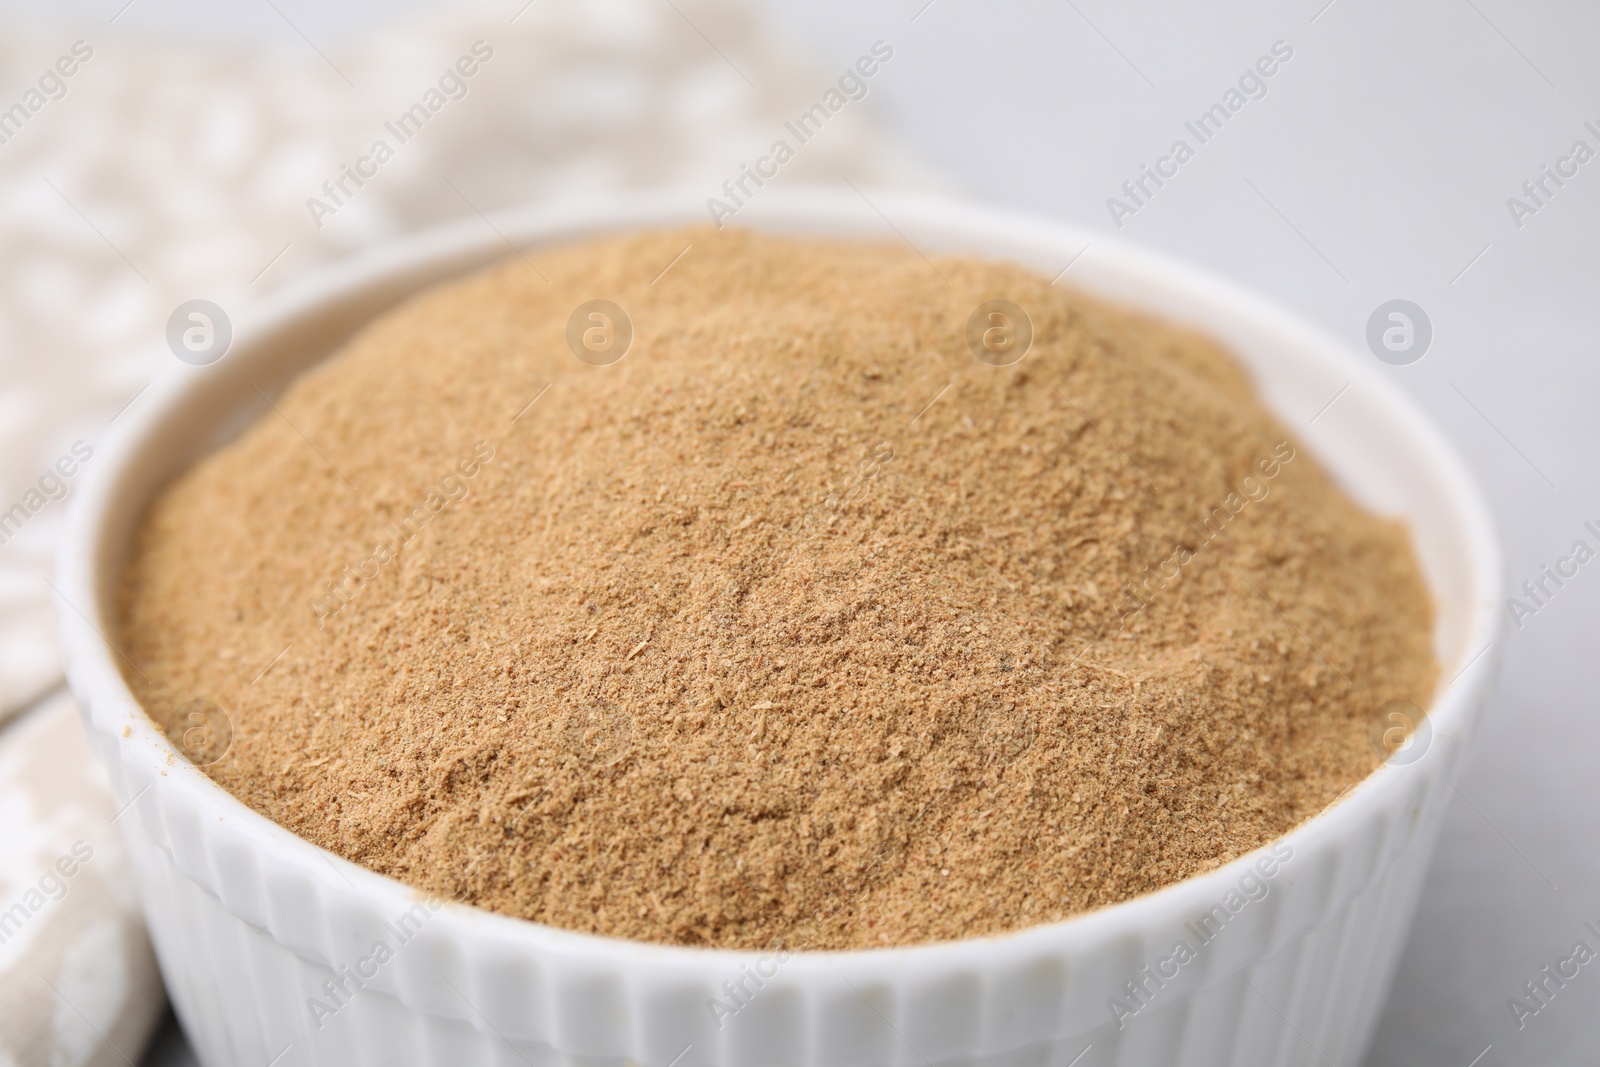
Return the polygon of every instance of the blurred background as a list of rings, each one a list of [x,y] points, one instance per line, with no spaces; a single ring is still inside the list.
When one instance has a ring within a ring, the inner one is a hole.
[[[1600,8],[1570,0],[1418,0],[1399,6],[1352,0],[1274,2],[867,0],[506,0],[443,5],[412,0],[0,0],[0,514],[0,663],[0,889],[0,910],[25,896],[75,842],[93,853],[28,925],[0,939],[0,1064],[192,1064],[166,1008],[122,868],[109,801],[61,689],[48,577],[74,477],[114,419],[173,357],[163,342],[169,316],[184,301],[206,298],[237,316],[320,265],[398,233],[572,193],[671,184],[718,189],[879,40],[894,57],[777,179],[951,191],[1162,249],[1260,291],[1347,342],[1353,358],[1376,359],[1451,435],[1480,477],[1502,528],[1513,590],[1600,525],[1596,293],[1600,291]],[[1534,1016],[1517,1019],[1508,1003],[1600,921],[1600,806],[1592,802],[1600,732],[1587,641],[1600,632],[1600,574],[1586,568],[1506,629],[1500,690],[1456,798],[1369,1061],[1373,1067],[1588,1064],[1600,1042],[1600,977],[1583,971]],[[376,175],[335,195],[325,189],[477,43],[490,53]],[[1369,320],[1396,299],[1431,326],[1431,341],[1400,354],[1369,346]],[[1242,102],[1202,144],[1189,128],[1232,90]],[[1182,164],[1157,163],[1180,137],[1198,148]],[[1264,55],[1277,58],[1272,76],[1242,81]]]

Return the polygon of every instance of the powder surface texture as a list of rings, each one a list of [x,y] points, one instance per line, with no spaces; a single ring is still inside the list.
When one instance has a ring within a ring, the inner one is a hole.
[[[226,726],[227,747],[202,732],[209,775],[257,811],[342,856],[423,890],[567,929],[684,945],[839,950],[998,934],[1148,893],[1266,844],[1324,808],[1377,766],[1368,724],[1389,700],[1428,705],[1436,679],[1430,600],[1404,530],[1355,506],[1258,401],[1244,372],[1211,340],[1074,293],[1012,265],[924,255],[899,243],[846,243],[695,229],[633,234],[536,252],[418,296],[378,319],[295,383],[246,432],[175,480],[142,520],[119,591],[119,640],[136,695],[175,740],[193,745],[196,707]],[[593,299],[625,309],[633,338],[618,361],[623,322],[573,311]],[[1024,310],[1033,340],[1019,361],[1023,320],[979,308],[997,299]]]

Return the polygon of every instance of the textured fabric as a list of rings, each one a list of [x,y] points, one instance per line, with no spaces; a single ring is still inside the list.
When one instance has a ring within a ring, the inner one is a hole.
[[[738,0],[543,0],[527,5],[457,6],[414,16],[343,48],[255,53],[119,34],[110,26],[4,25],[0,34],[0,502],[0,721],[33,704],[61,680],[48,575],[74,484],[96,457],[109,424],[174,357],[164,340],[168,318],[182,301],[205,298],[234,313],[308,270],[384,238],[445,221],[571,193],[666,184],[703,185],[708,197],[787,134],[783,125],[816,106],[843,73],[807,65]],[[28,917],[0,947],[0,1066],[107,1064],[135,1061],[164,1003],[110,821],[113,809],[64,697],[0,729],[0,906],[21,905]],[[860,186],[932,184],[873,128],[869,106],[851,99],[783,165],[781,180],[852,180]],[[338,190],[346,166],[377,173]],[[80,840],[93,857],[56,866]],[[371,160],[381,139],[391,157]],[[54,901],[57,876],[69,889]]]
[[[118,829],[112,822],[116,814],[99,766],[92,758],[72,701],[63,694],[51,699],[0,732],[0,982],[0,1065],[122,1065],[140,1053],[164,1005],[156,967],[133,890]]]

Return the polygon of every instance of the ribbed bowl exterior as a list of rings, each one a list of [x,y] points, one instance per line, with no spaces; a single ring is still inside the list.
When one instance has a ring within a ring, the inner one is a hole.
[[[132,701],[105,637],[108,599],[130,527],[156,488],[244,421],[254,382],[281,384],[404,294],[500,256],[499,236],[454,226],[333,271],[267,309],[223,363],[168,378],[127,421],[75,508],[59,589],[70,676],[96,749],[111,774],[158,958],[178,1015],[207,1067],[567,1065],[571,1067],[871,1067],[945,1065],[1093,1067],[1351,1065],[1360,1062],[1386,995],[1446,806],[1493,671],[1500,566],[1492,529],[1470,480],[1427,422],[1384,380],[1315,333],[1233,289],[1139,251],[1113,246],[1085,264],[1080,284],[1207,327],[1239,350],[1280,412],[1351,382],[1354,426],[1295,427],[1357,494],[1409,520],[1439,605],[1446,684],[1429,716],[1431,738],[1419,760],[1385,768],[1272,848],[1140,899],[1010,936],[888,950],[782,956],[646,945],[574,934],[435,900],[332,856],[249,811],[178,755]],[[948,201],[875,196],[869,214],[851,192],[770,189],[749,223],[772,230],[871,233],[880,209],[917,243],[1004,255],[1033,266],[1072,258],[1090,238],[1067,229]],[[497,225],[522,247],[611,229],[694,220],[695,198],[666,192],[508,216]]]
[[[118,795],[138,796],[127,815],[143,900],[170,994],[187,1032],[209,1067],[533,1064],[745,1067],[960,1064],[1148,1067],[1152,1065],[1353,1065],[1359,1062],[1383,1001],[1446,802],[1455,755],[1380,773],[1405,777],[1394,809],[1377,812],[1322,849],[1295,850],[1262,899],[1243,910],[1199,953],[1181,987],[1171,981],[1119,1029],[1106,1001],[1135,1005],[1123,986],[1182,939],[1199,944],[1174,916],[1081,950],[1007,950],[1001,938],[947,960],[936,946],[876,962],[870,954],[793,974],[772,960],[761,970],[776,973],[720,1031],[706,1007],[743,968],[733,963],[682,967],[665,960],[601,961],[587,955],[579,938],[564,951],[526,951],[463,907],[445,905],[334,1015],[316,1019],[311,1002],[331,1004],[323,985],[363,956],[416,901],[394,893],[372,894],[343,861],[307,864],[275,854],[217,814],[206,798],[118,758],[118,739],[101,732],[95,743],[118,773]]]

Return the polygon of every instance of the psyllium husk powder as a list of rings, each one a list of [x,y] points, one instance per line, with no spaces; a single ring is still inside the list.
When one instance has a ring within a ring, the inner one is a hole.
[[[120,641],[136,696],[181,746],[201,729],[207,774],[254,809],[323,847],[421,890],[562,928],[649,941],[737,948],[840,949],[936,941],[1014,930],[1124,900],[1224,863],[1291,830],[1378,766],[1367,725],[1392,700],[1427,705],[1435,683],[1431,603],[1404,529],[1353,504],[1258,400],[1241,368],[1206,337],[1090,299],[1011,265],[924,255],[903,245],[814,241],[692,228],[621,236],[533,253],[428,292],[381,316],[327,361],[305,374],[240,437],[175,480],[142,520],[120,588]]]

